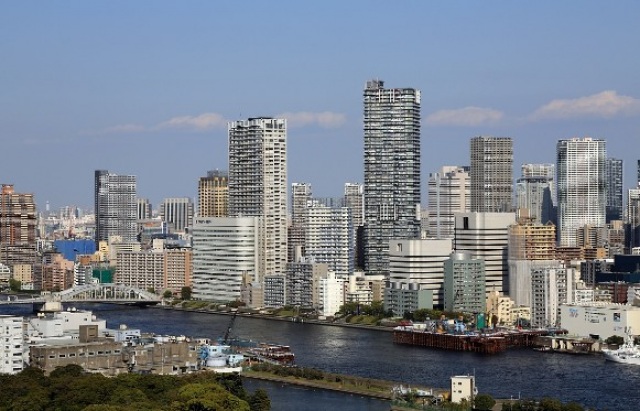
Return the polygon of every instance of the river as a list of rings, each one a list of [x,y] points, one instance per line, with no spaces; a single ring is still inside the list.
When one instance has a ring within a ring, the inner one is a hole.
[[[482,355],[473,353],[444,351],[392,344],[392,333],[365,329],[295,323],[237,316],[232,332],[232,336],[291,346],[296,355],[296,363],[300,366],[316,368],[327,371],[433,387],[448,387],[451,375],[474,374],[480,393],[486,393],[498,398],[541,398],[545,396],[558,398],[564,402],[575,401],[586,407],[607,410],[634,411],[640,409],[640,367],[605,362],[601,356],[541,353],[526,349],[513,349],[497,355]],[[82,306],[93,311],[98,317],[107,320],[108,327],[115,328],[122,323],[149,333],[215,338],[223,335],[232,317],[221,315],[165,310],[149,308],[144,309],[102,304]],[[291,387],[282,387],[289,393],[285,397],[313,398],[319,395],[328,398],[345,398],[341,393],[318,393],[313,390],[297,390]],[[0,314],[30,315],[30,306],[0,306]],[[351,397],[357,402],[351,409],[386,409],[376,407],[377,402],[357,403],[358,397]],[[272,383],[269,390],[274,401],[278,396]],[[345,408],[335,407],[313,409],[333,410]],[[274,410],[288,409],[274,406]]]

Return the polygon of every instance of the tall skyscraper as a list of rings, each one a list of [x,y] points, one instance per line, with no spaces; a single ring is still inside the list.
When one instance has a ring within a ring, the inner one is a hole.
[[[170,225],[172,231],[177,232],[184,232],[186,227],[193,226],[194,208],[192,200],[188,197],[180,197],[178,198],[168,198],[164,199],[160,206],[160,215],[161,219]]]
[[[20,264],[33,265],[35,261],[37,239],[36,236],[36,228],[37,222],[36,209],[33,194],[26,194],[16,193],[12,184],[3,184],[0,193],[0,263],[12,268],[15,265]]]
[[[623,216],[623,159],[607,158],[606,163],[606,222],[608,223],[613,220],[622,220]]]
[[[198,191],[198,202],[197,215],[200,217],[226,217],[228,214],[228,176],[226,172],[216,170],[212,171],[208,171],[207,176],[199,178]]]
[[[388,275],[389,259],[389,240],[394,239],[405,239],[420,238],[420,221],[418,215],[420,197],[420,91],[412,88],[385,89],[383,81],[379,80],[367,81],[364,93],[364,202],[365,214],[364,247],[365,272],[369,275]]]
[[[287,178],[286,145],[287,133],[286,120],[269,118],[251,118],[247,120],[236,121],[229,123],[229,214],[233,217],[248,216],[263,217],[263,232],[261,236],[260,255],[264,262],[264,271],[260,273],[258,280],[262,280],[263,276],[269,274],[285,274],[287,258]]]
[[[577,230],[586,225],[601,227],[605,227],[606,190],[605,171],[606,153],[605,140],[586,138],[561,139],[557,144],[557,169],[558,221],[559,243],[560,247],[573,247],[577,245]]]
[[[555,224],[555,185],[554,181],[555,177],[555,166],[552,164],[522,164],[522,176],[517,180],[515,188],[516,200],[516,209],[522,214],[527,209],[527,215],[520,215],[531,219],[533,223],[546,224],[551,221]]]
[[[454,234],[454,214],[461,212],[470,212],[470,191],[469,166],[444,166],[439,172],[431,173],[429,177],[428,188],[428,219],[429,225],[428,236],[438,238],[453,238]]]
[[[137,229],[136,223],[137,217],[136,184],[136,177],[132,175],[118,175],[105,170],[95,170],[95,213],[96,229],[95,238],[96,242],[108,240],[112,236],[121,236],[123,241],[128,242],[136,241]]]
[[[508,137],[497,137],[479,136],[471,139],[470,155],[471,159],[470,171],[471,197],[471,212],[510,212],[513,207],[513,140]]]

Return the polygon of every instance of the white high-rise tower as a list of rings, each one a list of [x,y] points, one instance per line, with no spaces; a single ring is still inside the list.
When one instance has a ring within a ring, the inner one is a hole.
[[[287,133],[286,120],[260,117],[231,122],[229,126],[229,174],[228,178],[229,194],[229,215],[233,217],[245,217],[252,216],[262,217],[263,225],[260,241],[259,259],[261,260],[261,271],[258,275],[258,280],[269,274],[280,274],[285,272],[287,259],[287,181],[286,148]]]
[[[559,246],[572,247],[577,245],[577,230],[586,225],[605,227],[606,193],[606,175],[605,171],[606,155],[605,140],[587,138],[560,139],[557,144],[557,180]]]

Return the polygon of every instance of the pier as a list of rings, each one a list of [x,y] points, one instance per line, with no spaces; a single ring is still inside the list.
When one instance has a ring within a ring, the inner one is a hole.
[[[393,333],[393,343],[402,344],[450,350],[474,352],[484,354],[498,354],[512,347],[534,347],[536,338],[548,334],[546,330],[527,330],[507,332],[500,332],[481,334],[457,334],[441,333],[418,330],[414,330],[410,327],[397,327]]]

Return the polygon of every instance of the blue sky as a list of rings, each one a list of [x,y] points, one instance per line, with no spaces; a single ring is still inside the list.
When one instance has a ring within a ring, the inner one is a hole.
[[[286,115],[289,120],[289,182],[310,182],[316,196],[340,196],[344,182],[363,181],[362,90],[367,79],[382,78],[388,87],[415,87],[422,91],[422,169],[424,187],[428,174],[447,164],[469,164],[469,139],[477,134],[514,137],[516,177],[523,162],[554,162],[557,139],[588,136],[606,139],[608,156],[625,159],[625,187],[633,186],[636,160],[640,157],[640,56],[638,52],[640,1],[576,1],[556,2],[366,1],[354,0],[312,2],[120,1],[0,2],[0,183],[14,183],[17,191],[34,193],[40,209],[48,200],[53,209],[65,205],[93,208],[93,170],[102,169],[138,176],[138,196],[150,198],[155,205],[164,197],[195,196],[198,178],[212,168],[227,169],[226,122],[249,117]]]

